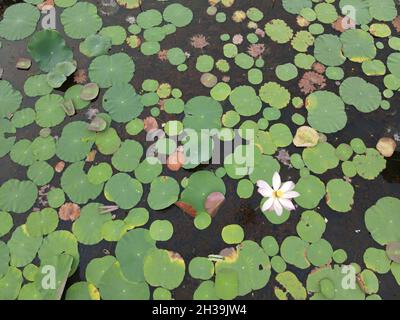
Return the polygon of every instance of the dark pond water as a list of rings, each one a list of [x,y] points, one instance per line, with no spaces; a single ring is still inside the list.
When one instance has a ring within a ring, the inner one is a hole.
[[[187,263],[196,256],[205,256],[218,253],[226,246],[219,235],[226,224],[240,224],[245,230],[246,239],[260,242],[264,236],[269,235],[276,237],[279,243],[287,236],[296,234],[296,227],[301,211],[293,213],[288,221],[281,225],[271,225],[257,208],[261,198],[256,194],[249,200],[240,200],[236,194],[236,181],[224,178],[227,189],[227,198],[208,230],[198,231],[193,224],[193,219],[174,206],[159,213],[152,212],[148,227],[153,220],[165,217],[174,224],[174,235],[170,241],[160,243],[159,247],[179,252]],[[400,154],[398,151],[388,162],[387,168],[377,180],[367,181],[354,177],[353,182],[356,192],[354,208],[350,213],[342,214],[330,210],[322,201],[317,210],[329,220],[324,236],[335,249],[342,248],[348,253],[348,261],[353,261],[363,265],[363,254],[367,247],[377,247],[364,226],[364,212],[379,199],[384,196],[400,197]],[[179,47],[186,51],[196,53],[190,45],[190,37],[196,34],[204,34],[211,44],[202,51],[211,55],[216,59],[223,58],[221,46],[220,34],[227,32],[233,34],[246,32],[246,25],[229,22],[222,25],[206,14],[207,2],[198,0],[190,1],[174,0],[190,6],[195,16],[190,26],[182,28],[162,42],[162,49]],[[133,84],[137,90],[145,79],[156,79],[160,82],[168,82],[183,92],[185,101],[195,96],[208,95],[209,90],[201,85],[199,79],[201,74],[195,69],[195,57],[188,60],[189,70],[182,74],[168,63],[163,63],[155,57],[146,57],[125,45],[122,49],[135,59],[136,69]],[[348,142],[355,137],[361,137],[368,147],[375,147],[378,138],[400,132],[399,97],[395,94],[390,111],[379,110],[369,114],[356,113],[353,108],[348,108],[349,121],[346,128],[337,134],[329,135],[329,142],[336,146],[343,142]],[[3,47],[0,51],[0,67],[4,68],[3,78],[9,81],[22,92],[24,82],[28,74],[33,74],[38,71],[34,68],[28,71],[18,71],[15,67],[16,58],[26,56],[26,41],[10,43],[3,40]],[[296,30],[295,16],[287,13],[282,9],[281,0],[237,0],[234,8],[224,10],[229,17],[235,10],[256,6],[265,13],[265,21],[275,18],[283,19]],[[267,45],[266,63],[264,81],[275,80],[274,70],[277,65],[293,61],[295,51],[268,41]],[[104,256],[105,249],[113,254],[115,243],[103,242],[94,246],[80,246],[80,266],[75,275],[69,279],[67,286],[74,282],[83,279],[87,263],[94,258]],[[6,156],[0,160],[0,184],[11,178],[25,179],[26,169],[16,165]],[[392,275],[389,273],[385,275],[378,275],[380,282],[380,295],[385,299],[400,299],[400,291]],[[200,283],[187,275],[182,285],[173,293],[174,299],[191,299],[194,291]],[[248,295],[243,299],[276,299],[273,291],[275,284],[274,273],[267,286]],[[118,24],[128,27],[125,18],[129,15],[134,15],[138,12],[121,8],[115,16],[103,17],[104,25]],[[236,66],[232,66],[230,83],[232,87],[247,83],[247,73]],[[74,48],[74,56],[78,63],[78,68],[87,68],[89,60],[78,51],[78,42],[66,38],[69,46]],[[17,139],[32,139],[38,135],[38,127],[31,125],[18,131]],[[292,108],[285,108],[280,122],[286,123],[294,132],[296,128],[291,121]],[[361,69],[353,64],[345,64],[346,74],[363,76]],[[291,178],[295,181],[299,178],[297,170],[283,166],[282,175]],[[342,176],[340,170],[336,168],[321,176],[323,181]],[[155,8],[160,9],[164,7],[164,3],[155,1],[145,1],[143,9]],[[295,80],[284,85],[295,95],[302,96]],[[308,271],[300,271],[289,266],[288,270],[292,270],[305,285]],[[25,222],[26,215],[14,215],[15,227]],[[114,126],[122,139],[128,138],[123,127]],[[174,175],[178,181],[192,172],[181,171]],[[34,100],[25,97],[23,102],[24,106],[33,106]],[[338,86],[330,81],[328,89],[338,93]],[[165,122],[173,118],[163,114],[159,117],[160,122]],[[59,228],[71,230],[71,223],[62,223]],[[84,112],[75,116],[70,120],[85,119]],[[93,105],[101,110],[101,95]],[[147,207],[145,194],[138,206]],[[289,147],[289,153],[301,152],[296,147]],[[62,127],[52,129],[53,135],[59,134]],[[110,158],[96,156],[96,163]],[[2,6],[12,4],[12,0],[2,1]],[[124,218],[125,212],[117,212],[117,217]],[[374,83],[382,89],[381,81],[377,79]],[[141,143],[146,144],[143,134],[139,138]],[[118,46],[112,50],[120,51],[122,47]],[[380,54],[385,56],[385,51],[381,49]],[[213,169],[212,165],[201,168]],[[51,184],[58,185],[56,178]],[[2,240],[7,241],[9,237],[5,236]],[[302,115],[306,114],[305,110],[301,110]],[[147,108],[142,116],[146,116]],[[104,198],[100,200],[108,204]]]

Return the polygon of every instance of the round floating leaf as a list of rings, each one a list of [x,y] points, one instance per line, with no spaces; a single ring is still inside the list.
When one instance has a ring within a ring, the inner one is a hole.
[[[329,264],[331,261],[333,251],[332,247],[330,243],[324,239],[321,239],[317,241],[312,243],[307,249],[307,258],[313,265],[317,266],[321,266]]]
[[[117,152],[113,155],[112,160],[113,165],[118,171],[123,172],[131,172],[136,169],[139,164],[141,158],[143,154],[143,148],[141,144],[133,140],[125,140],[121,145]]]
[[[284,260],[288,263],[293,265],[301,269],[306,269],[311,265],[307,258],[306,254],[309,247],[308,243],[297,237],[293,236],[289,236],[282,242],[281,247],[281,255]]]
[[[234,89],[230,94],[229,99],[231,103],[239,114],[243,116],[251,116],[256,114],[261,110],[262,104],[260,99],[253,88],[249,86],[239,86]]]
[[[142,183],[146,184],[150,183],[157,177],[161,174],[163,168],[161,162],[156,158],[148,157],[136,167],[135,172],[135,177]]]
[[[267,23],[264,28],[267,35],[274,41],[280,44],[286,43],[290,41],[290,40],[293,36],[293,31],[286,23],[286,22],[280,19],[274,19]]]
[[[364,292],[368,294],[370,294],[377,293],[379,289],[379,281],[375,273],[370,270],[366,269],[361,272],[359,276],[361,280],[361,286]]]
[[[33,212],[28,216],[26,224],[26,229],[29,235],[35,237],[39,237],[48,234],[52,232],[57,228],[59,219],[58,220],[58,215],[55,209],[47,208],[37,212]]]
[[[40,69],[45,72],[48,72],[53,70],[57,64],[66,61],[71,61],[73,57],[73,53],[71,49],[66,45],[65,41],[59,32],[52,30],[43,30],[34,34],[34,35],[30,40],[28,44],[28,51],[36,63],[38,63]],[[44,87],[39,90],[46,90],[46,83],[40,85]],[[34,76],[33,79],[39,80],[40,75],[38,76]],[[32,87],[34,85],[39,86],[39,83],[32,83]]]
[[[365,155],[356,155],[353,160],[355,166],[357,171],[357,174],[364,178],[364,179],[371,180],[375,179],[386,167],[386,161],[382,155],[375,149],[370,148],[366,150]]]
[[[343,286],[343,279],[344,275],[349,274],[348,268],[348,266],[343,266],[336,265],[332,266],[327,266],[318,268],[309,274],[307,280],[307,291],[314,293],[311,297],[312,300],[365,300],[365,294],[357,284],[354,289],[349,290],[348,286]]]
[[[361,78],[357,77],[350,77],[343,81],[340,87],[340,94],[344,102],[351,105],[355,106],[357,110],[361,112],[368,113],[374,111],[379,108],[382,98],[379,88],[374,85],[369,83]]]
[[[207,212],[199,212],[198,214],[197,212],[194,221],[194,223],[195,227],[199,230],[203,230],[209,227],[212,221],[212,219],[209,213]]]
[[[271,257],[277,255],[279,251],[279,245],[275,238],[272,236],[267,236],[263,238],[261,242],[262,247],[267,254],[267,255]]]
[[[110,220],[103,224],[102,228],[101,229],[101,234],[104,239],[105,240],[111,242],[120,240],[125,233],[127,232],[128,228],[124,221],[120,220]]]
[[[0,211],[0,237],[4,236],[5,235],[12,229],[13,225],[13,219],[11,215],[8,212]]]
[[[79,264],[79,257],[78,244],[77,240],[74,235],[70,232],[65,230],[59,230],[51,233],[45,238],[41,247],[38,254],[41,261],[50,260],[54,259],[58,255],[64,254],[73,257],[73,261],[69,273],[70,276],[75,272]]]
[[[172,237],[173,233],[173,225],[167,220],[155,220],[150,226],[149,233],[150,231],[150,235],[154,240],[159,241],[167,241]]]
[[[299,14],[302,10],[303,9],[308,8],[312,8],[312,1],[310,0],[283,0],[282,3],[284,9],[288,12],[294,14]]]
[[[132,79],[135,69],[135,65],[131,58],[125,53],[117,53],[109,56],[107,55],[100,56],[95,58],[92,62],[89,67],[89,76],[92,82],[96,83],[102,88],[107,88],[115,85],[128,83]]]
[[[62,189],[58,188],[54,188],[50,190],[47,195],[47,199],[50,207],[55,208],[59,208],[65,201],[65,195]]]
[[[181,201],[190,205],[195,208],[197,212],[205,212],[205,202],[208,196],[209,195],[214,192],[219,192],[225,195],[226,189],[224,183],[222,179],[217,177],[214,173],[207,171],[200,171],[191,175],[189,179],[187,187],[184,190],[181,195]]]
[[[165,176],[160,176],[152,181],[150,188],[150,192],[147,200],[150,208],[154,210],[161,210],[167,208],[177,201],[179,196],[180,190],[179,184],[177,182],[174,178]]]
[[[118,151],[119,148],[121,144],[121,140],[117,132],[114,128],[108,128],[108,129],[97,134],[96,139],[96,145],[100,153],[104,154],[105,155],[111,155]]]
[[[214,272],[214,264],[209,259],[202,257],[195,257],[190,261],[189,268],[189,273],[192,277],[196,279],[207,280],[211,278],[213,276]]]
[[[303,158],[304,162],[309,169],[315,173],[322,174],[329,170],[337,167],[339,163],[339,159],[336,156],[334,147],[328,143],[320,143],[314,147],[310,148],[306,148],[303,152]]]
[[[377,20],[384,21],[389,21],[393,20],[396,16],[397,14],[397,10],[395,2],[392,0],[384,0],[380,1],[376,0],[371,0],[369,3],[369,9],[371,16]]]
[[[302,213],[301,218],[296,227],[296,231],[303,240],[312,243],[318,241],[322,236],[325,231],[326,227],[326,223],[323,217],[318,213],[314,211],[306,211]]]
[[[160,25],[162,21],[162,15],[159,11],[154,9],[149,9],[151,10],[142,11],[137,17],[136,21],[139,26],[144,29],[148,29],[152,27]]]
[[[180,256],[180,255],[166,250],[156,249],[151,249],[148,253],[144,259],[144,275],[146,280],[151,286],[162,287],[167,289],[172,290],[176,288],[180,285],[183,280],[185,272],[185,264],[184,260]]]
[[[7,246],[4,242],[0,241],[0,279],[7,273],[9,266],[10,258],[10,254],[9,249]]]
[[[65,117],[65,113],[63,107],[63,98],[59,95],[54,94],[50,94],[40,98],[35,104],[36,116],[36,123],[40,126],[46,128],[55,126],[59,124],[63,121]]]
[[[396,198],[390,197],[385,197],[380,199],[377,203],[368,209],[365,214],[365,220],[366,226],[372,237],[377,242],[381,245],[385,245],[394,242],[400,241],[400,231],[397,227],[400,222],[400,216],[398,213],[398,209],[400,205],[400,200]]]
[[[261,87],[259,93],[261,100],[268,104],[272,107],[279,109],[285,108],[289,103],[290,101],[290,94],[288,90],[277,83],[273,82],[268,82]]]
[[[32,262],[36,255],[42,243],[42,237],[34,237],[29,235],[26,229],[25,224],[16,228],[7,244],[10,251],[11,265],[17,267],[22,267]]]
[[[98,290],[91,284],[87,282],[83,281],[79,282],[77,282],[72,285],[67,289],[66,293],[65,300],[77,300],[81,301],[90,300],[100,300],[100,298]]]
[[[87,176],[83,170],[84,162],[77,162],[70,165],[64,172],[61,178],[61,186],[64,191],[73,202],[79,204],[86,204],[89,200],[93,200],[102,192],[103,185],[95,185],[90,182]]]
[[[388,243],[386,247],[386,252],[389,258],[396,263],[400,263],[400,242],[391,242],[393,243]]]
[[[126,38],[127,34],[125,30],[122,26],[116,25],[114,26],[109,26],[102,28],[99,32],[99,34],[105,37],[107,37],[111,39],[112,45],[122,45],[124,42]]]
[[[171,23],[177,27],[184,27],[190,24],[193,18],[193,14],[192,11],[188,8],[178,3],[174,3],[169,5],[165,8],[163,13],[163,17],[165,21]]]
[[[339,66],[343,64],[346,59],[343,55],[342,50],[342,43],[339,37],[329,34],[325,34],[317,37],[314,44],[314,55],[317,60],[327,66]]]
[[[123,274],[119,262],[115,262],[105,273],[101,279],[99,285],[98,285],[101,297],[106,300],[148,300],[150,296],[149,288],[147,284],[143,282],[132,282],[126,279]]]
[[[130,210],[127,216],[124,220],[125,223],[128,227],[130,229],[145,225],[148,222],[149,218],[149,212],[144,208],[135,208],[131,210]]]
[[[87,281],[93,284],[94,284],[97,288],[103,276],[110,267],[116,262],[116,258],[113,256],[109,255],[99,258],[95,258],[91,260],[88,264],[86,268],[85,275]]]
[[[243,228],[240,225],[232,224],[224,227],[221,234],[223,239],[225,243],[230,244],[237,244],[242,242],[244,238],[244,232]]]
[[[340,39],[343,45],[343,53],[345,57],[354,62],[362,63],[362,62],[374,59],[376,55],[376,49],[373,37],[367,32],[363,30],[359,29],[349,29],[341,34]]]
[[[7,273],[0,280],[0,299],[3,300],[14,300],[17,298],[21,288],[23,280],[22,276],[22,272],[18,269],[14,267],[9,267]]]
[[[97,7],[91,3],[85,2],[79,2],[73,6],[66,9],[61,13],[61,23],[63,24],[65,33],[70,37],[74,39],[81,39],[86,38],[91,35],[96,33],[102,26],[102,19],[97,14]]]
[[[384,250],[374,248],[370,247],[365,252],[363,257],[365,264],[367,268],[381,274],[385,274],[386,273],[390,270],[390,266],[391,262],[386,253]]]
[[[1,185],[0,190],[0,207],[2,210],[17,213],[23,213],[31,209],[34,204],[36,200],[37,194],[37,187],[30,181],[22,181],[15,179],[10,179]]]
[[[221,299],[226,300],[231,300],[235,299],[238,295],[238,287],[239,285],[238,274],[235,270],[231,269],[221,269],[216,273],[215,284],[215,292],[217,296]]]
[[[219,102],[216,101],[209,97],[200,96],[191,99],[186,103],[185,110],[185,117],[183,123],[185,128],[190,128],[195,130],[221,128],[221,117],[223,112],[222,107]]]
[[[33,6],[29,4],[25,3],[18,3],[20,4],[15,4],[7,8],[4,13],[3,18],[0,22],[0,37],[13,41],[17,40],[21,40],[31,35],[35,30],[40,17],[40,12]]]
[[[299,197],[295,198],[296,203],[302,207],[308,209],[312,209],[316,207],[325,194],[325,186],[323,182],[318,178],[312,175],[308,175],[310,176],[301,177],[296,186],[296,191],[300,193]]]
[[[31,108],[25,108],[15,113],[12,119],[12,124],[17,128],[22,128],[27,126],[31,124],[35,121],[36,115],[35,111]]]
[[[355,192],[353,186],[349,183],[343,180],[339,179],[334,179],[329,181],[326,188],[327,190],[326,200],[329,207],[336,211],[341,212],[347,212],[351,210],[353,205],[354,201],[353,197]]]
[[[27,173],[27,177],[34,182],[37,186],[42,186],[49,183],[52,179],[54,175],[54,170],[47,162],[43,161],[37,161],[29,167]]]
[[[101,163],[99,164],[91,167],[88,172],[87,176],[88,180],[91,184],[98,185],[99,185],[109,180],[113,174],[111,166],[107,163]]]
[[[105,214],[101,212],[101,204],[95,203],[91,203],[82,208],[79,218],[74,222],[72,227],[72,231],[78,241],[83,244],[88,245],[93,245],[99,243],[103,238],[101,230],[103,225],[108,221],[110,221],[112,218],[110,214]]]
[[[116,256],[118,260],[121,264],[122,271],[126,278],[130,280],[130,281],[139,282],[144,280],[143,267],[143,260],[149,250],[155,248],[155,241],[151,237],[148,230],[144,229],[136,229],[126,233],[118,242],[116,249]]]
[[[60,137],[57,142],[56,151],[58,157],[62,160],[69,162],[75,162],[84,159],[90,151],[95,139],[95,133],[88,130],[86,122],[76,121],[68,124],[64,127]]]
[[[223,260],[216,263],[215,267],[217,278],[222,269],[235,270],[238,276],[238,284],[237,295],[242,296],[248,294],[253,290],[257,290],[264,287],[268,283],[271,273],[271,267],[269,258],[261,247],[255,242],[246,240],[234,250]],[[219,295],[223,292],[219,292]]]
[[[106,54],[109,49],[110,49],[112,45],[111,40],[109,37],[98,34],[93,34],[91,35],[90,35],[80,44],[79,49],[81,53],[88,57],[95,57],[97,56]]]
[[[108,89],[104,95],[103,100],[103,107],[110,115],[114,121],[119,122],[126,123],[140,115],[143,110],[143,104],[141,103],[140,96],[136,94],[134,88],[129,84],[118,84],[120,85],[115,85]]]
[[[0,117],[5,117],[19,109],[20,106],[22,101],[22,97],[19,91],[15,90],[9,82],[4,80],[0,80],[0,99],[2,103],[0,107]]]
[[[342,100],[334,93],[327,91],[319,91],[313,93],[306,98],[306,107],[308,111],[308,121],[311,126],[319,132],[328,133],[333,133],[342,130],[346,126],[347,120],[347,116],[345,110],[345,106]]]
[[[143,192],[143,188],[139,181],[130,177],[128,174],[122,173],[118,173],[109,179],[106,184],[104,188],[104,194],[108,201],[114,202],[122,209],[130,209],[134,207],[140,200],[142,196]]]

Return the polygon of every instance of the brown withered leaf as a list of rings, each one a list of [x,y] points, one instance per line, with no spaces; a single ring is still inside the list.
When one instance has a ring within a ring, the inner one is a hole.
[[[392,22],[392,23],[395,28],[397,32],[400,32],[400,16],[397,16]]]
[[[222,193],[218,192],[214,192],[210,194],[209,194],[205,202],[205,205],[204,205],[207,212],[213,217],[216,215],[219,209],[225,200],[225,196]]]
[[[196,218],[197,212],[195,208],[194,208],[190,205],[186,203],[181,201],[178,201],[174,204],[184,212],[194,218],[195,216]]]
[[[302,78],[299,82],[299,87],[302,93],[309,94],[317,90],[320,90],[326,87],[326,80],[324,76],[318,73],[313,71],[309,71],[304,74]]]
[[[87,156],[86,158],[86,162],[93,162],[95,159],[97,152],[96,150],[91,150]]]
[[[65,203],[65,204],[61,206],[58,213],[61,220],[66,221],[75,221],[80,215],[80,208],[77,204],[73,203]]]
[[[144,119],[144,129],[146,132],[150,132],[158,129],[159,127],[157,121],[154,117],[149,116]]]
[[[41,11],[46,11],[54,7],[54,0],[45,0],[45,1],[37,5],[37,8]]]
[[[54,168],[57,173],[61,173],[64,170],[65,166],[65,162],[63,161],[59,161],[55,166]]]
[[[185,156],[183,152],[182,148],[179,148],[169,156],[167,160],[167,166],[169,170],[174,171],[178,171],[181,169],[185,162]]]
[[[87,78],[87,74],[85,69],[78,69],[74,74],[74,82],[78,84],[82,84],[86,83],[88,79]]]

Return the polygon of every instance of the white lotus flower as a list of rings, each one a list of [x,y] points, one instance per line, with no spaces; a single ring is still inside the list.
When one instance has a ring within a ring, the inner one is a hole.
[[[281,178],[278,172],[274,172],[273,179],[272,187],[266,182],[262,180],[257,180],[258,191],[262,196],[269,199],[263,204],[261,209],[263,212],[270,211],[274,211],[280,217],[283,213],[284,208],[291,211],[296,209],[291,200],[301,195],[297,191],[293,191],[295,187],[295,182],[289,181],[282,183]]]

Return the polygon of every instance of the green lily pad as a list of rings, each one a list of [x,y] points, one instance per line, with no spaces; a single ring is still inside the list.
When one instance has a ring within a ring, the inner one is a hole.
[[[71,38],[76,39],[82,39],[94,34],[102,27],[102,21],[101,17],[97,15],[97,7],[91,3],[85,2],[79,2],[73,6],[65,9],[60,16],[61,22],[63,24],[65,33]]]
[[[18,110],[20,106],[22,101],[22,97],[19,91],[15,90],[9,82],[4,80],[0,80],[0,98],[2,102],[2,104],[0,108],[0,117],[4,117]]]
[[[329,207],[336,211],[341,212],[349,212],[352,208],[353,203],[354,205],[354,196],[355,192],[353,186],[349,183],[343,180],[339,179],[334,179],[329,181],[326,187],[327,193],[326,197],[326,201]]]
[[[89,67],[89,77],[91,81],[98,84],[100,88],[108,88],[115,85],[120,85],[128,83],[132,78],[135,71],[135,65],[131,58],[125,53],[116,53],[110,56],[106,55],[103,55],[95,58],[91,63]]]
[[[161,287],[165,288],[169,290],[173,290],[179,286],[183,280],[185,272],[185,263],[183,259],[177,254],[166,250],[156,249],[151,249],[147,254],[144,259],[144,264],[143,268],[146,281],[152,286]]]
[[[398,209],[400,204],[400,200],[396,198],[390,197],[384,197],[379,200],[376,204],[372,206],[366,211],[365,216],[365,220],[366,226],[372,237],[375,241],[381,245],[387,244],[400,241],[400,234],[399,230],[396,226],[400,217],[398,214]]]
[[[147,200],[150,207],[154,210],[161,210],[167,208],[177,201],[179,196],[180,190],[179,185],[174,178],[165,176],[160,176],[152,181],[150,188],[150,192]]]
[[[29,235],[26,229],[25,224],[16,228],[7,244],[10,251],[10,265],[17,267],[22,267],[32,262],[41,246],[42,242],[42,237],[34,237]]]
[[[83,170],[84,162],[76,162],[68,167],[63,173],[61,180],[61,186],[64,191],[72,201],[78,204],[82,204],[86,203],[90,200],[94,200],[101,192],[103,185],[95,185],[90,182],[87,176]]]
[[[28,211],[33,206],[36,201],[37,193],[38,193],[37,188],[31,181],[22,181],[15,179],[10,179],[1,185],[0,190],[0,206],[1,210],[18,213],[23,213]]]
[[[108,200],[116,203],[120,208],[125,209],[130,209],[134,207],[140,200],[142,196],[143,190],[142,186],[139,181],[130,177],[127,173],[118,173],[109,179],[106,184],[104,188],[104,192],[105,196]]]
[[[95,203],[90,203],[82,208],[80,214],[79,218],[73,223],[72,227],[72,231],[78,241],[83,244],[88,245],[93,245],[99,243],[103,239],[102,232],[102,226],[107,222],[111,220],[112,218],[110,214],[105,214],[101,212],[101,204]]]
[[[49,208],[45,208],[40,211],[36,212],[32,212],[28,217],[26,223],[26,230],[29,235],[33,237],[39,237],[48,234],[52,232],[56,229],[58,225],[58,221],[59,221],[57,212],[53,209]]]
[[[11,6],[6,9],[4,13],[2,21],[0,21],[0,36],[8,40],[16,41],[17,40],[21,40],[31,35],[35,30],[38,22],[40,18],[40,13],[38,9],[30,4],[24,3],[19,3]]]

